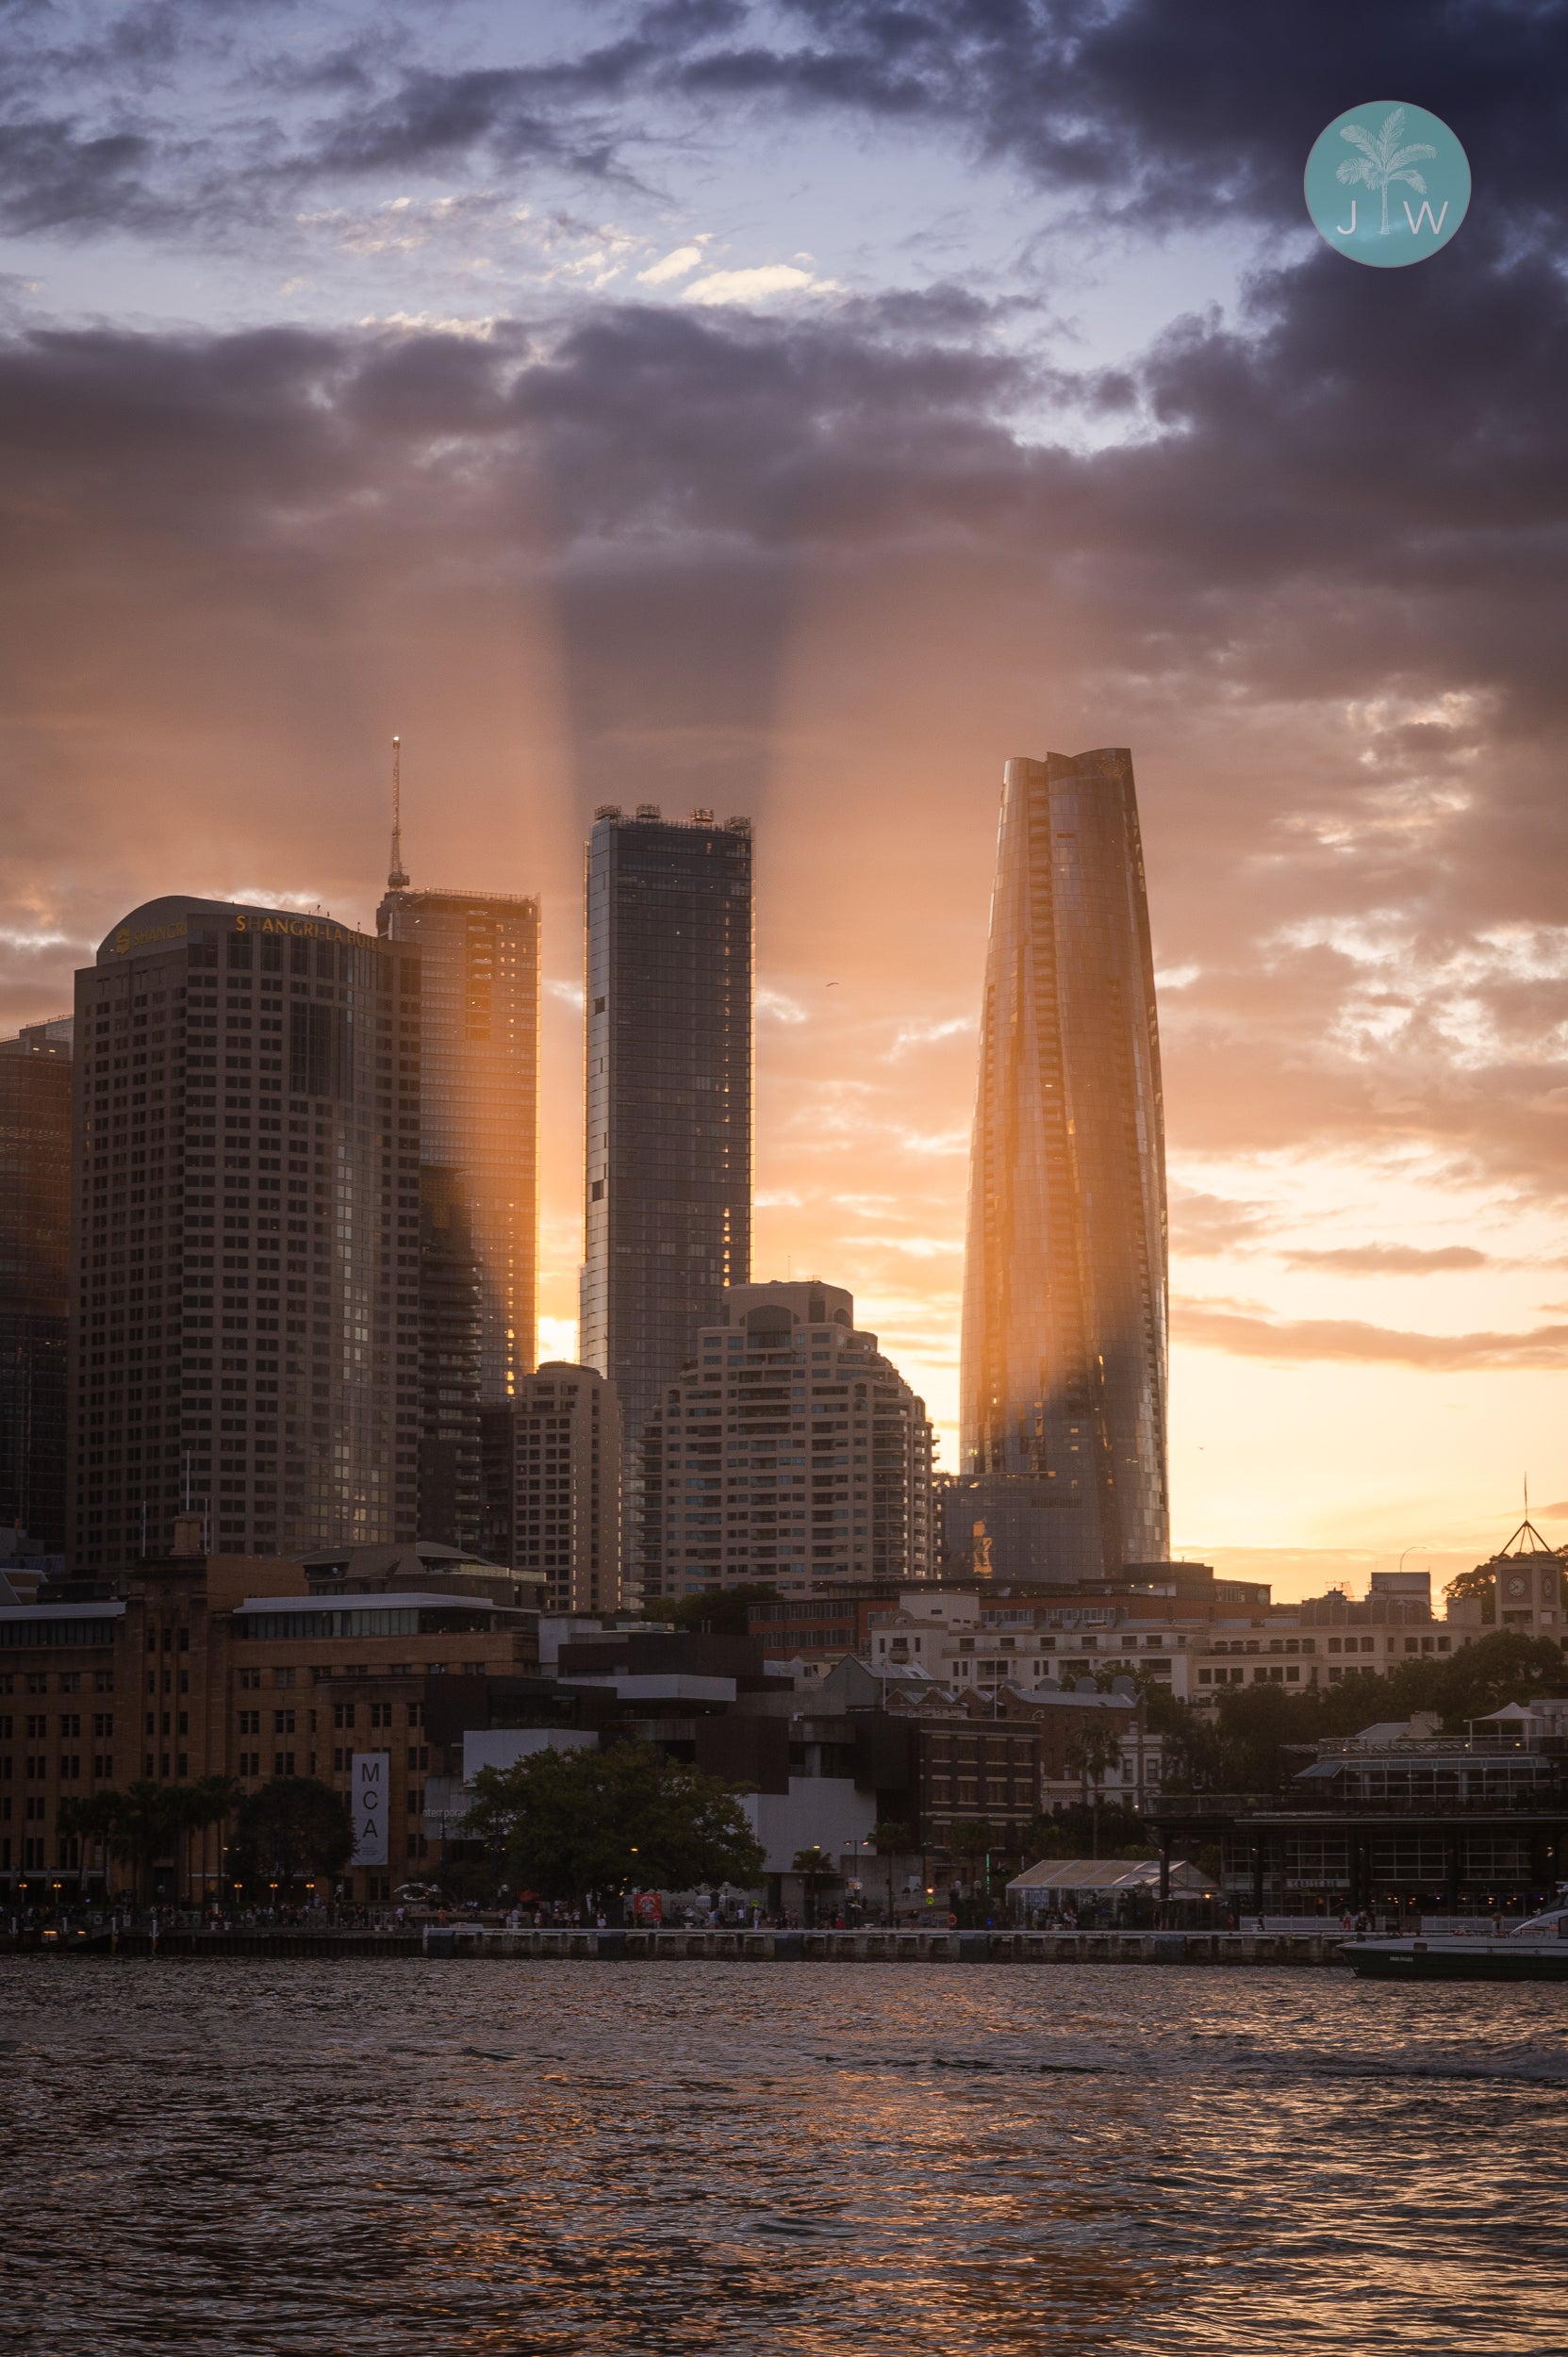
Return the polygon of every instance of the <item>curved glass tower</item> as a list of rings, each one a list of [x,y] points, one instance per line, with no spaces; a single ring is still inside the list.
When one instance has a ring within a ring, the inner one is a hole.
[[[1003,1574],[1078,1579],[1167,1557],[1166,1393],[1167,1279],[1162,1090],[1151,949],[1131,762],[1125,749],[1006,764],[983,1004],[966,1244],[961,1390],[963,1459],[975,1519],[975,1559]]]

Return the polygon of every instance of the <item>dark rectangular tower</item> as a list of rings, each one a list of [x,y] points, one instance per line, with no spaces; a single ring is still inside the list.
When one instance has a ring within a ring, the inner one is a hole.
[[[94,965],[77,974],[69,1529],[73,1566],[108,1572],[171,1546],[173,1517],[188,1501],[205,1515],[212,1552],[269,1554],[415,1537],[419,1393],[420,972],[419,958],[322,916],[173,897],[139,908],[105,939]]]
[[[0,1522],[26,1530],[46,1554],[59,1555],[64,1549],[72,1103],[72,1021],[68,1018],[24,1028],[19,1036],[0,1043]]]
[[[462,1207],[479,1275],[479,1389],[486,1402],[515,1396],[520,1377],[536,1366],[538,1202],[539,909],[533,898],[390,887],[377,915],[380,933],[419,952],[422,978],[421,1154],[441,1203]]]
[[[1144,867],[1130,753],[1117,748],[1006,764],[982,1016],[966,1243],[961,1392],[964,1473],[982,1477],[969,1498],[977,1526],[986,1519],[986,1483],[998,1482],[995,1518],[1032,1534],[1021,1561],[995,1563],[996,1572],[1079,1577],[1167,1558],[1165,1190],[1160,1057]]]
[[[688,821],[667,821],[653,805],[640,805],[633,817],[611,806],[597,813],[586,859],[586,1257],[581,1288],[581,1359],[613,1380],[620,1400],[629,1456],[660,1385],[678,1374],[701,1327],[719,1321],[725,1287],[749,1277],[751,1159],[752,841],[749,820],[695,811]]]

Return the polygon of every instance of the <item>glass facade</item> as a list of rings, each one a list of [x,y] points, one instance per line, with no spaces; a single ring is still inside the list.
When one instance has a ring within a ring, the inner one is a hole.
[[[632,818],[607,808],[596,816],[586,859],[586,1254],[581,1285],[581,1358],[615,1381],[629,1448],[660,1391],[690,1355],[699,1328],[719,1318],[725,1286],[749,1276],[751,1158],[752,844],[749,820],[716,824],[707,811],[675,823],[646,804]]]
[[[68,1019],[25,1028],[17,1038],[0,1043],[0,1523],[16,1525],[50,1555],[64,1549],[72,1103],[72,1023]]]
[[[110,933],[76,985],[68,1554],[74,1568],[112,1571],[171,1545],[173,1519],[190,1498],[216,1552],[267,1554],[415,1537],[419,1423],[420,960],[324,917],[173,897],[140,907]]]
[[[1163,1109],[1151,948],[1131,754],[1115,748],[1006,765],[984,993],[966,1243],[961,1399],[964,1472],[999,1481],[995,1504],[1015,1513],[1027,1499],[1036,1574],[1073,1578],[1168,1557],[1166,1402],[1167,1296]]]
[[[482,1280],[471,1231],[470,1205],[459,1176],[445,1166],[424,1163],[420,1178],[420,1350],[419,1531],[421,1539],[470,1551],[479,1545],[480,1518]]]
[[[479,1387],[484,1401],[506,1399],[536,1362],[538,1053],[539,1042],[539,912],[535,898],[440,891],[389,890],[377,915],[382,935],[420,951],[422,982],[421,1153],[444,1202],[455,1188],[466,1211],[480,1282]]]

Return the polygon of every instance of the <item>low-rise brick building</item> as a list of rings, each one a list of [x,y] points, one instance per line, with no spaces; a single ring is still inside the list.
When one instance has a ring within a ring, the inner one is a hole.
[[[431,1764],[424,1725],[429,1681],[451,1675],[513,1674],[537,1666],[536,1616],[487,1594],[311,1583],[304,1562],[190,1552],[137,1565],[116,1598],[0,1609],[0,1883],[37,1892],[110,1886],[117,1870],[58,1831],[59,1800],[145,1781],[180,1787],[215,1773],[234,1777],[247,1792],[276,1776],[315,1777],[348,1796],[356,1751],[386,1755],[389,1825],[387,1860],[355,1867],[342,1879],[354,1901],[374,1902],[426,1866],[422,1783]],[[218,1895],[223,1879],[224,1827],[191,1834],[158,1877],[165,1895],[190,1902]],[[199,1528],[193,1519],[178,1527],[189,1541]]]

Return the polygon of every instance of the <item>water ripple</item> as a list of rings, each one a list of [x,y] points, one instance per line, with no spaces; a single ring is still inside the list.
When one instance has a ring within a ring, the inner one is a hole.
[[[1362,2357],[1365,2350],[1481,2357],[1565,2347],[1565,2197],[1556,2163],[1568,2067],[1568,2006],[1560,1988],[1386,1988],[1308,1972],[797,1965],[47,1960],[0,1965],[7,2295],[0,2344],[33,2357],[145,2357],[177,2349],[209,2357],[379,2357],[406,2344],[425,2357],[818,2357],[824,2349],[934,2356]]]

